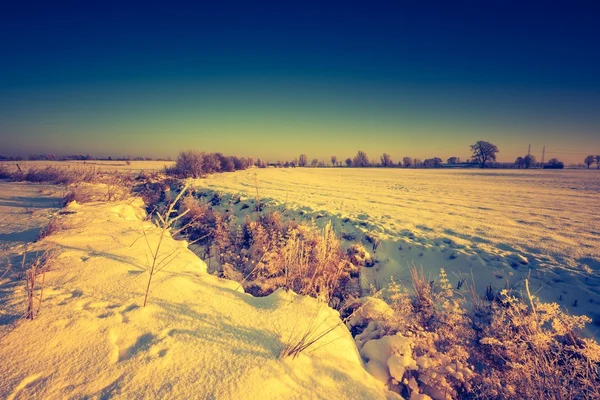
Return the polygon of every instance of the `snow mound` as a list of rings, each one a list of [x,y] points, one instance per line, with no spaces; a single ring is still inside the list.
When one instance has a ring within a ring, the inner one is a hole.
[[[141,307],[147,282],[151,250],[157,246],[160,230],[145,219],[142,201],[110,203],[72,204],[68,208],[75,213],[63,217],[65,229],[44,239],[44,244],[54,248],[56,253],[46,277],[45,298],[39,315],[32,321],[22,322],[2,340],[0,348],[0,398],[153,398],[284,399],[288,398],[357,399],[398,398],[364,369],[353,339],[335,311],[311,299],[280,290],[267,297],[255,298],[243,292],[238,283],[217,278],[206,273],[206,265],[181,243],[167,235],[161,245],[159,255],[169,260],[153,278],[147,306]],[[284,341],[311,328],[324,330],[336,324],[336,328],[296,358],[278,359]]]

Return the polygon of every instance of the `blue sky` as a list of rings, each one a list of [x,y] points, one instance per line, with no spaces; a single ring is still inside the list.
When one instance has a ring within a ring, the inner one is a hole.
[[[181,149],[192,148],[274,159],[289,159],[301,152],[327,160],[332,153],[343,159],[363,148],[374,158],[385,151],[396,157],[468,156],[468,145],[481,138],[498,144],[500,159],[512,160],[531,144],[538,154],[545,144],[549,155],[576,162],[586,152],[600,153],[600,37],[598,5],[580,2],[541,4],[502,1],[418,5],[400,2],[255,2],[219,2],[189,6],[164,2],[126,3],[57,2],[0,5],[0,42],[3,56],[0,65],[0,153],[90,153],[96,155],[130,155],[175,156]]]

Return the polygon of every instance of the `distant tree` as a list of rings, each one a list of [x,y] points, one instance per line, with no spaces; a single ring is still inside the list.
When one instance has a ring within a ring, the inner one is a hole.
[[[525,162],[524,158],[519,156],[515,161],[515,165],[517,165],[517,169],[518,168],[520,169],[525,167]]]
[[[347,167],[351,167],[353,162],[351,158],[347,158],[345,161],[345,163]]]
[[[235,157],[231,157],[231,159],[234,165],[234,170],[242,170],[246,169],[248,165],[246,164],[245,160],[244,160],[241,158],[234,156]]]
[[[489,142],[483,141],[477,141],[476,143],[470,146],[472,151],[472,156],[473,160],[479,164],[481,168],[485,168],[486,162],[490,160],[495,162],[496,158],[496,155],[499,151],[496,145]]]
[[[179,155],[176,161],[175,170],[180,174],[185,177],[189,177],[196,178],[203,176],[203,169],[204,153],[198,151],[192,150],[182,151]]]
[[[214,153],[214,156],[218,159],[219,163],[219,171],[224,172],[231,172],[235,170],[235,165],[233,161],[232,157],[227,157],[220,153]]]
[[[560,169],[564,168],[564,163],[563,163],[556,158],[553,158],[549,160],[546,165],[543,166],[544,169]]]
[[[393,167],[394,164],[392,160],[390,155],[384,152],[380,158],[382,167]]]
[[[311,166],[314,167],[316,167],[318,165],[319,161],[318,159],[314,158],[311,162]]]
[[[220,172],[221,168],[221,164],[219,156],[215,153],[204,153],[203,156],[203,171],[206,173],[211,173]]]
[[[267,167],[267,163],[260,158],[258,158],[254,164],[256,167],[261,168],[265,168]]]
[[[420,167],[422,164],[422,160],[421,160],[417,158],[416,157],[413,161],[413,164],[414,168]]]
[[[290,161],[290,165],[293,169],[294,168],[298,165],[298,160],[296,159],[294,159]]]
[[[451,157],[447,159],[447,163],[450,164],[456,164],[460,163],[460,158],[458,157]]]
[[[534,166],[535,166],[536,160],[535,156],[531,155],[528,155],[523,158],[523,159],[525,167],[526,168],[528,169]]]
[[[291,162],[287,161],[282,165],[286,168],[289,168],[290,167],[290,163]]]
[[[595,158],[595,160],[597,165],[597,169],[600,169],[600,155],[596,155]]]
[[[366,152],[362,151],[358,151],[357,155],[356,155],[352,161],[352,165],[355,167],[369,167],[372,165],[371,164],[367,155]]]
[[[427,159],[424,161],[423,162],[423,167],[428,168],[440,168],[442,163],[442,160],[438,157],[433,157],[435,158]]]
[[[298,166],[301,167],[306,167],[308,164],[308,158],[306,154],[301,154],[298,159]]]
[[[331,161],[333,167],[334,165],[334,168],[337,164],[337,158],[334,154],[332,157],[331,155]]]
[[[410,168],[408,167],[412,166],[413,162],[412,158],[407,156],[403,158],[403,166],[406,168]]]

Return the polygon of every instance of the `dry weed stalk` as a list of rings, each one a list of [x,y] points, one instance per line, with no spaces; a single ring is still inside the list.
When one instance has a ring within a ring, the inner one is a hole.
[[[189,187],[185,186],[171,203],[165,212],[161,214],[157,212],[155,214],[158,220],[158,226],[160,229],[159,239],[155,247],[151,245],[145,230],[142,226],[143,235],[148,249],[152,255],[152,259],[148,269],[149,273],[149,277],[146,287],[143,306],[146,306],[153,276],[171,263],[176,256],[176,252],[180,249],[178,248],[166,254],[160,254],[161,247],[166,234],[173,226],[173,224],[186,215],[190,211],[187,210],[175,217],[171,217],[175,210],[175,206]],[[182,231],[186,227],[184,226],[173,233],[176,234]]]
[[[25,278],[27,302],[27,310],[25,318],[33,320],[35,315],[39,315],[43,300],[43,296],[45,284],[46,270],[45,266],[42,263],[41,257],[37,257],[29,269],[25,271]],[[38,283],[38,274],[42,275],[41,283]],[[39,295],[35,295],[37,290],[39,290]],[[37,310],[35,304],[37,300]]]
[[[320,302],[316,311],[309,325],[301,332],[295,335],[297,324],[294,327],[289,337],[284,343],[279,355],[280,360],[290,357],[294,360],[301,353],[311,347],[337,328],[344,324],[371,302],[375,298],[381,293],[377,292],[371,299],[367,300],[364,304],[357,308],[345,318],[341,319],[327,328],[319,332],[320,329],[328,318],[323,319],[320,323],[316,323],[320,309],[325,306]],[[322,343],[311,351],[312,353],[340,338],[337,337],[327,342]],[[275,327],[275,332],[278,336],[283,337],[281,329]]]

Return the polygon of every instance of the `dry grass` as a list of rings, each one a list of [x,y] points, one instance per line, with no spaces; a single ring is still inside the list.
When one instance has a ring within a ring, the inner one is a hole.
[[[377,331],[366,329],[367,322],[349,328],[363,340],[365,336],[375,339],[388,335],[404,335],[411,344],[411,358],[421,366],[416,370],[406,370],[404,378],[390,382],[390,388],[408,398],[417,391],[437,398],[477,398],[510,399],[522,398],[549,399],[600,399],[600,346],[593,340],[583,336],[582,331],[589,318],[582,316],[570,316],[561,311],[558,304],[543,303],[530,294],[526,283],[525,293],[518,297],[505,290],[489,299],[477,295],[473,285],[468,290],[473,298],[468,302],[462,294],[454,290],[443,270],[435,280],[426,279],[423,272],[411,267],[412,292],[395,283],[385,290],[385,298],[394,312],[393,317],[373,319]]]

